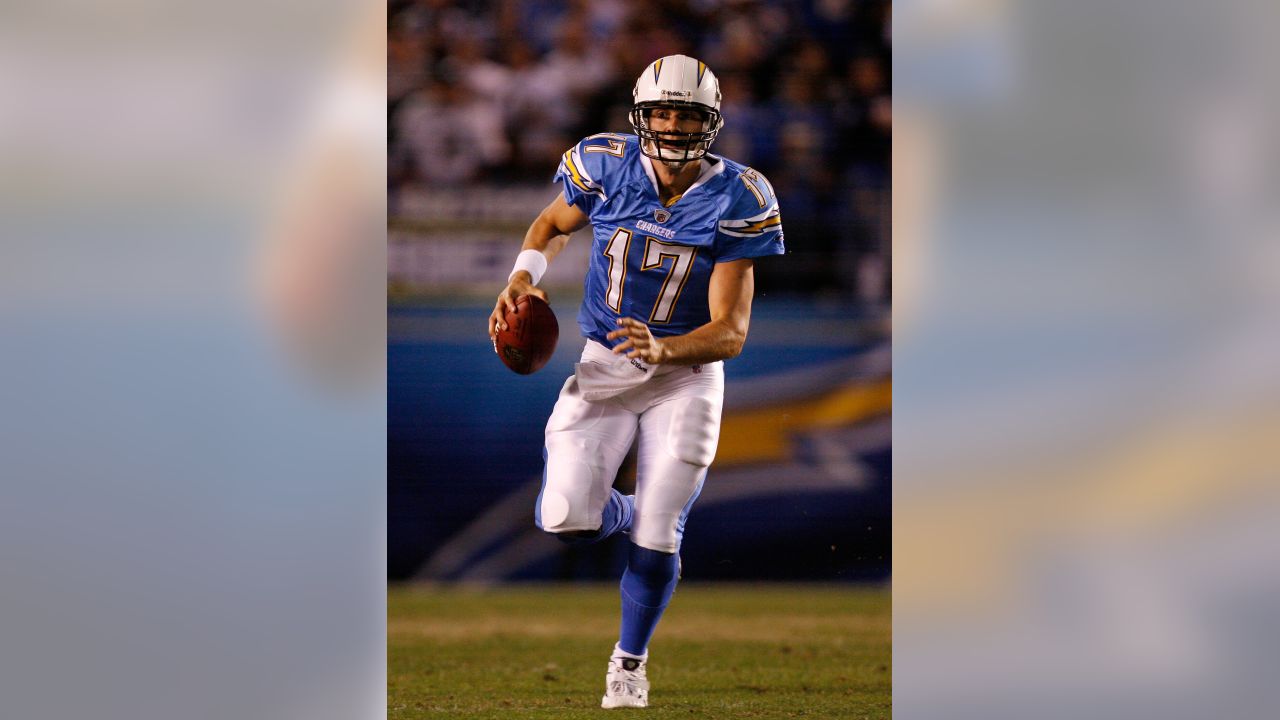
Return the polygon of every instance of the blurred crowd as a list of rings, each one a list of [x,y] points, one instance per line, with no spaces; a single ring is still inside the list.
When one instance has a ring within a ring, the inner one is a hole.
[[[636,76],[654,59],[679,52],[705,61],[721,80],[725,125],[712,151],[756,168],[772,180],[783,204],[787,231],[826,245],[811,257],[813,275],[803,281],[841,284],[840,278],[820,276],[843,262],[833,254],[877,244],[887,254],[888,181],[891,134],[890,67],[890,3],[882,0],[392,0],[388,14],[389,177],[391,194],[407,189],[548,182],[564,150],[584,136],[601,132],[631,132],[626,117]]]

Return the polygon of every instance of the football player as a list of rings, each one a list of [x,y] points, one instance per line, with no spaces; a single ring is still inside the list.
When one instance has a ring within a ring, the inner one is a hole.
[[[591,224],[593,244],[578,323],[586,344],[573,376],[568,378],[546,426],[544,483],[535,508],[536,526],[569,542],[595,542],[620,532],[630,534],[628,562],[621,580],[621,630],[609,662],[603,708],[648,706],[647,644],[677,584],[680,546],[687,515],[700,490],[717,447],[724,388],[723,361],[738,356],[747,337],[753,294],[753,258],[784,253],[778,204],[771,184],[755,170],[708,152],[723,124],[718,80],[702,61],[676,54],[652,62],[635,82],[630,120],[635,134],[599,134],[584,139],[565,152],[556,175],[564,190],[531,224],[506,287],[501,291],[488,322],[491,338],[521,295],[547,296],[537,283],[572,232]],[[634,440],[639,444],[635,495],[625,497],[611,486]]]

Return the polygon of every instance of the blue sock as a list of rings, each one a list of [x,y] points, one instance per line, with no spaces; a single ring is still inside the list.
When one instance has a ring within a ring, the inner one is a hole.
[[[601,532],[601,539],[608,537],[618,532],[630,532],[634,513],[634,496],[623,495],[617,489],[611,489],[611,495],[604,511]]]
[[[678,561],[676,554],[659,552],[632,544],[627,567],[621,582],[621,628],[618,646],[625,652],[642,657],[647,650],[647,646],[662,615],[671,598],[677,583]]]
[[[556,538],[570,544],[588,544],[598,542],[607,538],[618,532],[630,532],[634,511],[634,496],[623,495],[615,489],[611,489],[611,495],[603,510],[601,527],[597,532],[586,531],[574,533],[559,533]]]

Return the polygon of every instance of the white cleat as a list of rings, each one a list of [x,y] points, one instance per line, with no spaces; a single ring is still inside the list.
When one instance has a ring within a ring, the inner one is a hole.
[[[647,707],[649,686],[645,669],[646,661],[627,657],[611,657],[609,663],[609,667],[606,679],[606,692],[602,699],[601,707],[607,709],[627,707],[643,708]]]

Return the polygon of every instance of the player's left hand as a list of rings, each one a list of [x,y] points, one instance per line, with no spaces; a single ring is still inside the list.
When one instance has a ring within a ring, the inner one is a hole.
[[[659,364],[664,361],[666,353],[662,341],[654,337],[646,325],[632,318],[618,318],[619,329],[607,333],[607,339],[626,338],[623,342],[611,349],[616,354],[626,353],[627,358],[637,358],[649,364]]]

